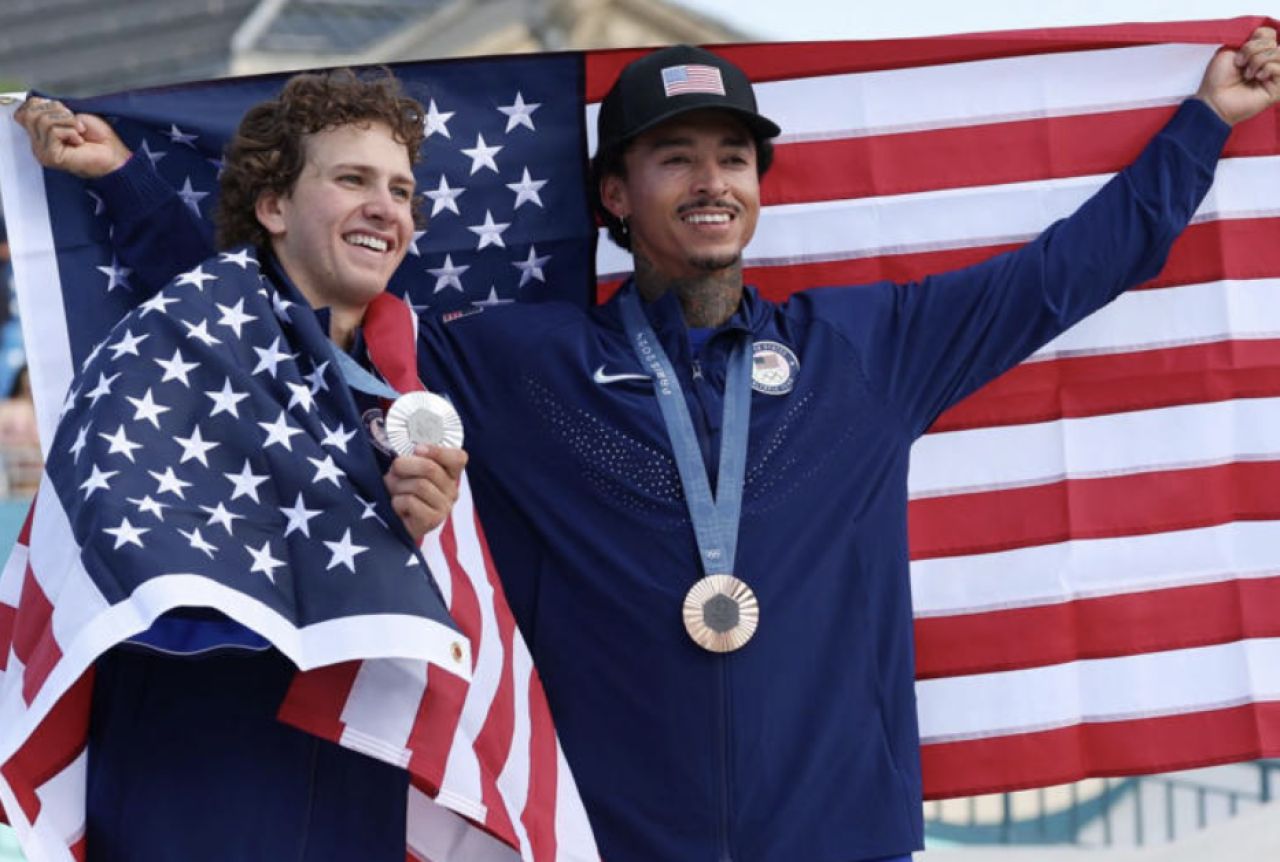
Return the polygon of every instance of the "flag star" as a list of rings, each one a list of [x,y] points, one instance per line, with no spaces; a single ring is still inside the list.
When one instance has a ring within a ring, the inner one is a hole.
[[[545,277],[542,267],[551,259],[551,255],[537,256],[536,247],[531,245],[527,258],[523,261],[516,261],[511,264],[520,271],[520,279],[518,287],[523,287],[531,280],[536,280],[545,283]]]
[[[287,537],[296,530],[310,539],[309,522],[323,511],[306,509],[302,493],[300,491],[292,507],[279,507],[280,512],[285,515],[288,520],[283,535]]]
[[[159,312],[162,314],[167,314],[167,306],[179,302],[176,298],[168,297],[163,291],[158,293],[150,299],[139,306],[142,311],[140,317],[145,317],[152,312]]]
[[[141,145],[141,149],[151,162],[153,166],[157,165],[159,161],[165,157],[167,151],[154,151],[150,149],[148,142],[143,138]]]
[[[219,255],[219,263],[232,264],[239,266],[242,270],[246,270],[249,264],[259,265],[256,259],[248,248],[243,248],[238,251],[233,253],[229,252],[224,252]]]
[[[192,210],[197,217],[201,216],[199,203],[204,197],[208,196],[209,192],[202,192],[193,188],[189,176],[184,179],[183,187],[176,192],[178,196],[188,208]]]
[[[75,400],[81,395],[81,387],[77,387],[70,389],[65,397],[57,418],[60,422],[74,404]]]
[[[347,452],[347,445],[356,434],[356,430],[347,431],[342,423],[339,423],[337,429],[331,429],[322,422],[320,423],[325,433],[321,443],[322,446],[332,446],[345,453]]]
[[[231,307],[216,303],[217,307],[223,314],[217,324],[233,329],[237,338],[241,338],[243,325],[259,319],[255,316],[245,313],[243,309],[244,303],[243,297],[238,300],[235,306]]]
[[[126,396],[127,400],[135,407],[134,421],[150,421],[155,429],[159,430],[159,416],[165,412],[169,412],[170,408],[154,401],[150,386],[141,399]]]
[[[100,372],[99,379],[94,389],[84,395],[90,399],[91,406],[96,405],[97,400],[101,397],[111,393],[111,386],[120,375],[119,372],[108,377],[103,373]]]
[[[406,568],[414,567],[419,565],[417,553],[411,553],[405,565]]]
[[[195,150],[194,141],[198,139],[197,135],[182,132],[175,124],[171,124],[169,131],[165,133],[173,143],[185,145]]]
[[[261,548],[255,549],[251,546],[246,545],[245,550],[253,557],[253,563],[250,569],[251,572],[263,572],[273,584],[275,581],[274,570],[284,565],[283,561],[272,557],[269,540],[264,542]]]
[[[114,253],[110,266],[97,266],[96,269],[107,276],[109,280],[106,290],[111,293],[116,287],[123,287],[128,290],[132,289],[127,280],[133,269],[120,266],[118,259]]]
[[[208,320],[203,320],[197,325],[193,324],[187,321],[181,321],[182,325],[187,329],[188,337],[199,341],[208,346],[213,346],[222,343],[221,340],[211,335],[208,331]]]
[[[114,344],[110,345],[109,348],[112,352],[112,358],[117,360],[121,356],[127,353],[135,356],[139,356],[137,347],[150,336],[145,333],[140,336],[135,336],[130,330],[126,330],[125,335],[118,341]]]
[[[434,217],[444,210],[449,210],[456,214],[461,215],[457,203],[457,198],[467,190],[462,187],[453,188],[448,185],[446,177],[442,174],[437,189],[424,191],[424,195],[433,202],[430,216]]]
[[[192,483],[179,479],[170,465],[163,473],[148,470],[148,474],[158,482],[157,494],[172,493],[181,499],[185,499],[185,488],[190,487]]]
[[[183,451],[178,464],[184,463],[190,460],[197,460],[202,466],[209,468],[207,453],[220,444],[216,441],[208,442],[204,440],[199,425],[197,425],[189,438],[175,437],[175,441],[182,447]]]
[[[345,565],[353,574],[355,570],[355,557],[368,550],[367,546],[356,545],[351,540],[351,531],[348,527],[341,540],[337,542],[323,541],[331,553],[331,559],[326,567],[326,571],[334,568],[339,565]]]
[[[217,276],[203,272],[203,265],[199,265],[193,269],[182,274],[176,279],[176,286],[189,285],[194,285],[199,290],[203,291],[204,282],[208,281],[217,280]]]
[[[78,462],[78,458],[87,443],[87,437],[89,430],[89,425],[87,424],[80,429],[75,440],[69,450],[73,457],[73,463]]]
[[[257,475],[252,472],[249,461],[247,458],[240,474],[226,473],[222,474],[233,483],[234,487],[231,497],[232,502],[242,496],[248,496],[256,503],[260,503],[257,487],[268,480],[268,474]]]
[[[418,241],[425,235],[426,231],[422,230],[415,230],[411,241],[408,245],[407,252],[416,257],[420,257],[421,253],[417,245]]]
[[[286,322],[291,322],[290,314],[288,310],[294,303],[285,299],[277,292],[272,292],[271,299],[274,312],[279,319]]]
[[[118,550],[125,544],[133,544],[140,548],[144,547],[140,537],[151,528],[136,527],[132,525],[126,517],[122,517],[121,524],[115,528],[104,528],[103,532],[115,537],[115,543],[112,550]]]
[[[269,372],[273,380],[277,375],[279,362],[283,360],[291,360],[296,359],[294,355],[279,350],[281,336],[277,336],[268,348],[253,347],[259,358],[259,362],[251,373],[255,375],[265,370]]]
[[[131,462],[136,463],[133,453],[133,449],[142,448],[142,444],[133,443],[125,433],[122,423],[114,434],[108,434],[99,432],[99,436],[110,444],[108,454],[123,454]]]
[[[214,407],[210,414],[210,418],[220,413],[225,412],[238,419],[238,403],[249,397],[247,393],[236,392],[232,389],[229,376],[224,383],[222,390],[216,392],[208,390],[204,393],[214,401]]]
[[[292,392],[287,408],[291,409],[295,406],[301,404],[304,412],[311,411],[313,404],[313,394],[309,386],[299,383],[287,382],[286,387]]]
[[[312,484],[328,480],[338,487],[340,478],[343,474],[334,461],[331,455],[327,455],[322,459],[308,457],[307,459],[317,470],[312,480]]]
[[[206,161],[215,168],[216,176],[220,178],[223,172],[224,166],[224,160],[217,158],[206,158]]]
[[[494,245],[506,248],[501,235],[509,227],[511,223],[494,223],[491,212],[487,209],[484,224],[467,227],[479,237],[477,250],[481,250],[490,245]]]
[[[287,413],[282,409],[278,419],[272,423],[262,422],[256,423],[268,433],[262,447],[264,449],[277,444],[282,446],[287,451],[292,451],[291,444],[291,437],[304,433],[301,429],[291,426],[287,420]]]
[[[113,477],[117,475],[119,471],[101,471],[97,465],[92,465],[91,475],[79,487],[86,491],[85,496],[86,500],[90,498],[95,490],[109,490],[108,482]]]
[[[487,297],[482,300],[476,300],[471,303],[473,306],[481,308],[510,304],[515,301],[510,299],[501,299],[496,292],[496,287],[491,285],[490,291]]]
[[[141,498],[127,498],[128,502],[132,503],[138,508],[140,512],[146,512],[155,516],[158,520],[163,521],[163,510],[168,504],[158,502],[149,495],[146,495]]]
[[[325,379],[325,374],[329,361],[325,360],[315,367],[311,373],[302,376],[310,384],[312,394],[316,394],[322,391],[328,391],[328,385]]]
[[[508,121],[505,132],[509,133],[518,126],[524,126],[531,130],[535,130],[531,115],[541,107],[541,103],[525,103],[519,90],[512,105],[506,106],[499,106],[497,109],[508,117]]]
[[[95,345],[83,362],[82,369],[87,369],[95,360],[100,354],[105,345],[105,339],[103,339],[95,344]]]
[[[437,108],[435,101],[431,100],[429,104],[427,113],[424,119],[424,137],[429,138],[434,134],[439,133],[445,138],[452,138],[447,127],[447,122],[454,116],[455,112],[440,112]]]
[[[547,184],[548,180],[533,180],[527,167],[523,170],[521,182],[506,184],[506,187],[516,193],[516,200],[513,208],[518,209],[526,202],[531,202],[540,207],[544,207],[538,192]]]
[[[189,544],[193,549],[198,550],[206,554],[209,558],[213,557],[217,547],[208,542],[202,537],[198,528],[194,528],[189,532],[178,527],[178,532],[188,539]]]
[[[487,168],[497,173],[498,169],[494,156],[503,149],[502,145],[491,146],[486,144],[482,134],[477,134],[477,142],[474,148],[461,148],[461,152],[468,156],[472,161],[469,175],[473,175],[483,168]]]
[[[428,268],[428,272],[436,277],[434,292],[437,293],[447,287],[453,287],[460,291],[464,291],[460,278],[470,267],[469,265],[455,266],[452,261],[451,256],[447,253],[443,266],[439,268]]]
[[[105,210],[105,205],[101,196],[93,190],[86,190],[86,194],[94,201],[94,216],[101,215]]]
[[[369,501],[358,495],[354,495],[363,508],[360,520],[374,519],[380,524],[385,527],[386,523],[377,513],[373,502]]]
[[[173,357],[167,360],[160,358],[152,360],[165,371],[160,383],[167,382],[171,380],[178,380],[185,386],[189,387],[188,372],[200,366],[198,362],[188,363],[184,361],[179,349],[175,349]]]
[[[233,513],[224,506],[222,502],[218,502],[217,507],[212,507],[201,505],[199,508],[209,514],[207,522],[210,526],[216,524],[222,526],[230,536],[233,532],[232,527],[234,520],[243,518],[243,516]]]

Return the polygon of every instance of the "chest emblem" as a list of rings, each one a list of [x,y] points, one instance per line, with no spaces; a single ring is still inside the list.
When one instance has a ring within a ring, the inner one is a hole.
[[[784,395],[790,393],[794,387],[799,371],[799,363],[796,354],[787,346],[775,341],[756,341],[753,345],[752,372],[752,387],[755,391],[771,395]]]

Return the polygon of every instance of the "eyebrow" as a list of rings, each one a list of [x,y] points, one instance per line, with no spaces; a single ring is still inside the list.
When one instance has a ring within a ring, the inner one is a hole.
[[[377,169],[373,166],[366,163],[344,163],[333,164],[330,170],[339,171],[353,171],[365,174],[376,173]],[[406,184],[412,188],[416,188],[416,180],[412,174],[403,174],[398,172],[391,175],[392,181],[398,184]]]

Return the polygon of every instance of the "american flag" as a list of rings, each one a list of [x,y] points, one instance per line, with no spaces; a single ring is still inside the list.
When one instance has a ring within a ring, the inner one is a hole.
[[[661,72],[665,96],[670,97],[678,95],[702,93],[724,95],[725,91],[720,70],[715,67],[702,64],[684,64],[663,68]]]
[[[1124,297],[946,415],[914,449],[911,532],[926,793],[935,797],[1249,758],[1280,753],[1280,615],[1275,614],[1280,496],[1270,478],[1280,457],[1271,429],[1280,387],[1277,304],[1265,300],[1280,274],[1276,111],[1236,129],[1210,196],[1159,279]],[[1030,238],[1127,162],[1195,86],[1216,44],[1239,44],[1262,19],[1126,26],[883,42],[734,46],[723,51],[755,78],[762,111],[783,127],[746,276],[772,299],[811,285],[909,279],[976,261]],[[428,156],[419,183],[460,207],[443,205],[404,272],[414,304],[536,298],[559,288],[586,293],[588,251],[596,238],[582,210],[582,166],[591,147],[598,101],[635,51],[398,67],[398,75],[423,74],[417,95],[451,131],[427,143],[470,150]],[[2,123],[6,203],[23,214],[11,231],[19,279],[40,290],[74,269],[88,275],[103,315],[130,304],[121,289],[106,290],[121,275],[83,188],[61,177],[45,177],[52,196],[70,195],[72,214],[46,218],[42,182],[12,124]],[[269,81],[177,88],[84,107],[118,115],[130,141],[172,154],[184,147],[159,135],[205,133],[215,106],[232,115],[279,83]],[[48,430],[67,386],[73,352],[78,362],[100,336],[86,340],[28,339],[47,353],[33,369]],[[478,154],[549,129],[548,112],[563,105],[580,140],[560,139],[526,181],[507,149],[496,154],[497,177]],[[630,267],[629,258],[600,236],[594,261],[602,297]],[[513,249],[515,230],[543,209],[556,211],[556,237],[530,236]],[[477,94],[474,114],[436,82],[456,68]],[[53,236],[73,220],[82,228],[55,265]],[[555,86],[534,89],[532,68],[558,61]],[[507,208],[455,186],[487,179]],[[461,133],[462,122],[495,110],[500,126]],[[156,166],[180,190],[185,180],[165,156]],[[16,607],[19,593],[10,577],[0,582],[0,598]],[[56,310],[54,330],[91,326]],[[465,499],[452,524],[473,526]],[[465,242],[439,246],[450,224]],[[556,98],[585,91],[586,106]],[[505,241],[486,245],[476,227]],[[211,197],[193,201],[207,215]]]
[[[341,387],[322,333],[263,280],[252,252],[237,249],[191,271],[135,311],[134,273],[114,256],[99,199],[76,181],[31,169],[6,118],[3,188],[12,210],[37,214],[18,229],[32,357],[48,463],[46,480],[0,582],[0,800],[30,859],[84,858],[85,732],[94,658],[177,604],[214,607],[263,635],[302,667],[279,714],[292,725],[410,770],[408,858],[572,860],[598,859],[582,805],[554,732],[540,682],[502,594],[465,480],[451,519],[424,540],[421,559],[391,533],[395,514],[376,502],[379,479],[357,416],[339,410]],[[400,273],[416,284],[410,302],[421,311],[554,297],[586,301],[591,233],[578,165],[562,157],[583,140],[581,104],[558,94],[581,76],[581,61],[564,57],[400,67],[399,76],[428,109],[423,164],[418,175],[432,226]],[[88,100],[80,108],[111,117],[123,136],[202,218],[212,213],[220,149],[246,107],[276,91],[283,79],[270,78]],[[377,306],[398,332],[399,367],[414,369],[412,316],[404,301]],[[31,281],[57,272],[63,292],[53,300]]]

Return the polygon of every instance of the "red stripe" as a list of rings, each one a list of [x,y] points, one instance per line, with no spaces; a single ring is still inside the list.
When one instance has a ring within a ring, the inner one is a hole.
[[[1213,526],[1237,521],[1280,520],[1280,461],[1245,461],[1202,467],[1153,471],[1120,476],[1067,480],[1033,486],[915,499],[909,503],[910,554],[913,560],[981,554],[1068,541],[1143,535]]]
[[[1113,173],[1130,164],[1176,110],[1171,106],[880,135],[779,145],[774,166],[762,188],[762,203],[768,205],[840,200]],[[1280,152],[1280,126],[1271,114],[1265,113],[1234,128],[1224,155],[1231,157],[1267,155]]]
[[[931,65],[1034,54],[1043,54],[1170,42],[1214,44],[1241,44],[1255,28],[1271,19],[1254,17],[1214,21],[1116,25],[971,34],[895,40],[790,43],[709,46],[713,51],[743,68],[753,80],[762,81]],[[646,48],[591,52],[586,55],[586,98],[589,103],[601,100],[624,66],[652,50]]]
[[[17,609],[7,604],[0,604],[0,673],[8,669],[8,659],[12,646],[13,636],[17,613]]]
[[[437,668],[429,668],[427,689],[420,703],[407,745],[412,754],[409,768],[432,787],[432,797],[439,790],[465,702],[469,684],[460,677]],[[481,620],[479,604],[472,585],[458,558],[457,541],[453,519],[449,518],[441,527],[440,542],[451,576],[451,601],[450,614],[470,643],[474,662],[479,653],[481,638]]]
[[[360,661],[350,661],[296,673],[277,715],[278,719],[299,729],[335,743],[340,740],[345,726],[340,718],[361,665]]]
[[[1053,665],[1076,660],[1122,656],[1227,643],[1247,638],[1280,637],[1280,617],[1273,609],[1280,606],[1280,575],[1134,593],[1034,607],[916,620],[917,678],[925,679]]]
[[[921,752],[926,798],[944,798],[1066,783],[1088,777],[1154,773],[1280,755],[1280,703],[1268,702],[1167,717],[1087,724],[1052,730],[959,742],[923,744]]]
[[[1168,262],[1158,277],[1135,289],[1147,289],[1208,282],[1225,279],[1248,279],[1280,276],[1280,244],[1274,241],[1280,229],[1280,218],[1221,220],[1192,225],[1174,242]],[[972,265],[1021,245],[1020,244],[948,249],[815,263],[747,267],[744,271],[745,282],[756,286],[767,300],[782,301],[794,291],[825,285],[859,285],[880,281],[907,282]],[[596,295],[603,302],[615,291],[620,281],[601,281]]]
[[[931,433],[986,427],[1044,422],[1190,404],[1280,395],[1280,340],[1242,340],[1127,353],[1079,357],[1023,364],[1004,374],[941,415],[930,428]]]
[[[511,750],[514,730],[514,679],[513,652],[514,622],[506,603],[481,524],[476,515],[476,528],[487,578],[492,589],[492,602],[503,658],[499,682],[483,726],[473,745],[484,768],[483,775],[484,802],[487,807],[486,828],[501,836],[509,836],[508,841],[516,847],[515,829],[496,784],[497,775],[506,763]]]
[[[528,689],[529,693],[530,736],[529,749],[529,789],[527,802],[521,818],[527,833],[534,862],[555,861],[557,850],[557,839],[555,823],[558,767],[557,742],[545,693],[536,670],[531,670]]]
[[[34,823],[42,808],[36,792],[43,784],[60,773],[78,757],[86,742],[94,675],[91,667],[63,695],[17,751],[0,769],[13,791],[28,823]]]
[[[28,705],[32,702],[47,678],[63,655],[52,627],[53,605],[48,599],[28,563],[25,574],[20,598],[13,627],[13,652],[24,664],[22,695]]]

